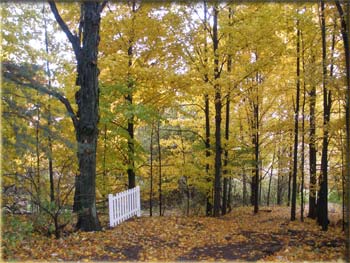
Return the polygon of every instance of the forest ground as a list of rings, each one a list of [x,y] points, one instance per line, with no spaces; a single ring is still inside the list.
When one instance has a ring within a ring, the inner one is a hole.
[[[9,240],[3,238],[3,256],[5,260],[89,261],[197,261],[201,260],[210,261],[234,260],[249,261],[341,261],[345,251],[345,239],[339,221],[341,217],[340,209],[330,209],[330,224],[328,232],[321,231],[314,221],[306,217],[304,222],[297,221],[289,222],[290,208],[286,207],[263,207],[257,215],[253,215],[251,207],[241,207],[220,218],[204,217],[186,217],[174,216],[133,218],[113,228],[107,227],[107,216],[100,216],[101,221],[105,227],[103,231],[86,233],[78,232],[67,233],[57,240],[53,238],[34,233],[21,238],[14,247]],[[16,231],[19,229],[7,229],[4,225],[6,231]]]

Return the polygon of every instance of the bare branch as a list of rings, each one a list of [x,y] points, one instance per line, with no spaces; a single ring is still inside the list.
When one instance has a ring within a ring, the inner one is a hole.
[[[59,13],[56,5],[54,1],[48,1],[49,4],[52,12],[54,15],[57,22],[65,33],[67,37],[71,43],[77,60],[78,60],[80,52],[80,48],[79,37],[75,35],[72,34],[67,25],[63,20]]]

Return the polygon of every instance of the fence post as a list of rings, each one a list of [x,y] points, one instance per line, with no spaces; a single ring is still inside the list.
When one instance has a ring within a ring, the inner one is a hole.
[[[136,186],[136,193],[137,193],[136,195],[137,199],[136,197],[137,201],[136,201],[137,203],[137,217],[140,217],[141,216],[141,212],[140,197],[140,187],[138,186]]]
[[[111,194],[108,195],[109,211],[109,221],[110,227],[113,227],[114,225],[114,218],[113,203],[113,195]]]

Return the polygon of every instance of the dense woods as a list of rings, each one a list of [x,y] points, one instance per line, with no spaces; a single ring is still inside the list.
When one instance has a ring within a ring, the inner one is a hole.
[[[73,222],[77,231],[97,231],[107,227],[98,218],[108,213],[108,194],[120,192],[140,185],[142,216],[204,216],[221,217],[247,206],[259,218],[270,209],[265,207],[288,206],[289,221],[312,219],[321,231],[327,231],[330,223],[329,208],[339,204],[342,213],[339,223],[347,239],[346,247],[349,252],[350,148],[350,106],[349,3],[345,1],[302,3],[234,3],[208,0],[179,3],[151,3],[132,0],[127,2],[41,3],[2,3],[2,21],[2,214],[5,222],[13,215],[26,215],[31,231],[60,238]]]

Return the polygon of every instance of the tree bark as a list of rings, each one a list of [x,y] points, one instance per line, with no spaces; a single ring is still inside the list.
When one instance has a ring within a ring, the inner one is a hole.
[[[83,19],[83,32],[82,47],[80,36],[74,35],[70,32],[67,26],[60,16],[54,2],[50,1],[49,3],[56,20],[71,42],[77,61],[77,72],[78,74],[76,83],[81,87],[76,94],[76,102],[78,106],[78,111],[76,116],[73,120],[76,131],[76,139],[78,143],[78,151],[79,173],[76,177],[74,203],[74,211],[78,213],[78,220],[75,228],[85,231],[91,231],[102,230],[98,219],[96,205],[96,151],[98,132],[99,110],[99,96],[98,77],[99,71],[97,65],[98,46],[100,39],[99,34],[101,15],[100,14],[106,2],[101,3],[97,2],[85,2],[81,4],[83,12],[81,15]]]
[[[160,136],[160,120],[158,120],[157,129],[157,135],[158,153],[158,167],[159,185],[159,216],[162,216],[162,158],[161,153]]]
[[[134,133],[134,116],[133,112],[127,120],[128,124],[127,129],[128,133],[128,137],[127,141],[128,147],[128,166],[127,170],[128,178],[128,188],[131,189],[136,186],[135,175],[135,156]],[[131,35],[129,40],[128,53],[127,51],[128,57],[128,80],[127,78],[128,93],[125,98],[131,111],[133,111],[131,107],[133,106],[133,97],[134,83],[131,72],[132,62],[133,58],[134,32],[133,33],[134,25],[134,18],[136,10],[136,4],[135,0],[133,0],[132,3],[132,29]]]
[[[299,112],[300,90],[300,37],[299,20],[297,20],[297,61],[296,65],[297,69],[296,75],[297,79],[296,96],[295,119],[294,132],[294,147],[293,168],[293,177],[292,175],[293,183],[292,192],[291,213],[291,221],[294,221],[296,218],[296,206],[297,184],[297,166],[298,158],[297,160],[298,148],[298,128]]]
[[[216,83],[214,84],[215,96],[215,168],[214,191],[214,217],[220,216],[220,210],[221,188],[221,178],[222,166],[221,157],[222,153],[221,138],[221,115],[222,109],[221,92],[221,88],[220,84]],[[220,78],[219,68],[218,45],[219,44],[218,31],[218,16],[219,10],[217,4],[214,6],[213,23],[213,39],[212,37],[213,42],[214,62],[214,79],[216,80]]]
[[[153,137],[154,127],[153,122],[151,126],[150,144],[150,195],[149,199],[150,205],[150,217],[152,217],[153,211],[152,212],[153,208]]]
[[[317,203],[317,219],[318,223],[322,226],[322,230],[327,231],[329,222],[328,219],[328,158],[329,130],[328,132],[329,127],[331,104],[331,92],[327,88],[327,72],[326,33],[325,15],[324,13],[325,9],[325,5],[323,0],[321,0],[321,9],[320,16],[321,22],[322,44],[322,62],[323,76],[322,80],[323,92],[323,105],[324,109],[323,120],[323,131],[322,150],[321,163],[320,182],[320,186],[318,198]]]
[[[317,186],[316,169],[316,160],[317,156],[316,151],[316,118],[315,114],[316,102],[316,87],[312,84],[311,90],[309,94],[309,112],[310,116],[309,123],[310,126],[309,131],[309,171],[310,175],[309,198],[309,208],[308,217],[315,219],[316,217],[316,190]]]
[[[303,223],[304,219],[304,187],[305,167],[305,113],[306,95],[306,91],[305,70],[305,56],[304,51],[305,49],[302,32],[300,32],[301,41],[302,47],[302,60],[303,80],[303,92],[302,113],[302,126],[301,130],[302,134],[302,138],[301,147],[302,147],[301,152],[301,168],[300,166],[301,172],[301,209],[300,218]]]
[[[345,104],[346,117],[346,133],[345,152],[346,150],[345,159],[345,178],[346,185],[345,202],[346,212],[345,221],[346,249],[346,253],[345,257],[348,262],[350,259],[350,43],[349,45],[350,37],[350,2],[348,1],[346,5],[346,15],[343,9],[338,0],[336,0],[336,4],[341,20],[341,31],[343,40],[345,57],[346,77],[346,85],[347,87],[345,96],[346,106]]]
[[[210,166],[208,162],[210,155],[211,155],[210,150],[210,116],[209,99],[209,95],[205,93],[204,98],[205,110],[205,147],[206,165],[205,165],[207,180],[208,184],[211,184],[212,180],[210,173]],[[208,46],[207,39],[207,1],[205,0],[203,1],[204,9],[204,30],[205,34],[204,41],[204,68],[205,66],[204,82],[206,85],[209,81],[208,74],[208,49],[207,44]],[[211,202],[211,186],[207,192],[206,201],[206,215],[208,216],[212,215],[212,208],[213,206]]]

